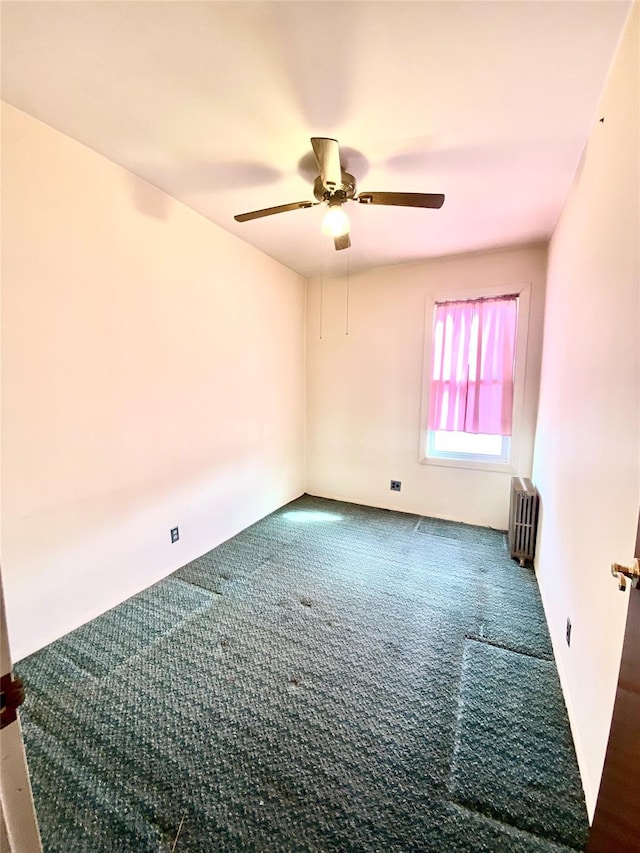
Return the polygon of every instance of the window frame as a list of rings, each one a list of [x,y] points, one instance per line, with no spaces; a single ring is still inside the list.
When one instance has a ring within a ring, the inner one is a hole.
[[[480,287],[446,287],[427,293],[426,303],[422,392],[420,430],[419,463],[427,465],[512,473],[517,473],[520,468],[522,453],[526,366],[531,298],[531,282]],[[430,380],[432,372],[434,319],[436,303],[446,301],[463,301],[515,294],[518,298],[514,376],[514,393],[512,431],[508,461],[492,460],[466,456],[430,456],[430,432],[428,425]]]

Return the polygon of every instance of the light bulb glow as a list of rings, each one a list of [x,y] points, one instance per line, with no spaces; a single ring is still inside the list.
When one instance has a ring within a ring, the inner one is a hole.
[[[323,221],[323,232],[333,237],[338,237],[349,233],[349,220],[346,213],[340,205],[330,205]]]

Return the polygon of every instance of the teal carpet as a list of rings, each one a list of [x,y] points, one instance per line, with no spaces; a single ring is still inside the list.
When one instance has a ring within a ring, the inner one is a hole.
[[[149,853],[195,851],[369,851],[551,853],[584,849],[587,818],[569,729],[535,578],[508,558],[503,533],[304,496],[137,596],[21,662],[16,668],[28,691],[21,717],[45,853]]]

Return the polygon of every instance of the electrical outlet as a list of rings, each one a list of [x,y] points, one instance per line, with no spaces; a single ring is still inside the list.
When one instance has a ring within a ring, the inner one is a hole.
[[[176,528],[172,528],[170,532],[171,536],[171,543],[176,543],[179,539],[179,527],[174,527]]]
[[[401,491],[401,481],[394,480],[390,480],[390,490],[395,491]]]
[[[567,619],[566,628],[566,637],[567,645],[570,646],[571,642],[571,632],[572,628],[571,621],[568,617]]]

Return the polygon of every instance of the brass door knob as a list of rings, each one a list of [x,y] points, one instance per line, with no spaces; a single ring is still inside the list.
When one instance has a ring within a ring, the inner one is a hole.
[[[613,563],[611,567],[611,574],[618,579],[618,589],[624,592],[628,578],[631,582],[632,587],[636,587],[640,578],[640,560],[636,559],[632,567],[628,568],[617,563]]]

